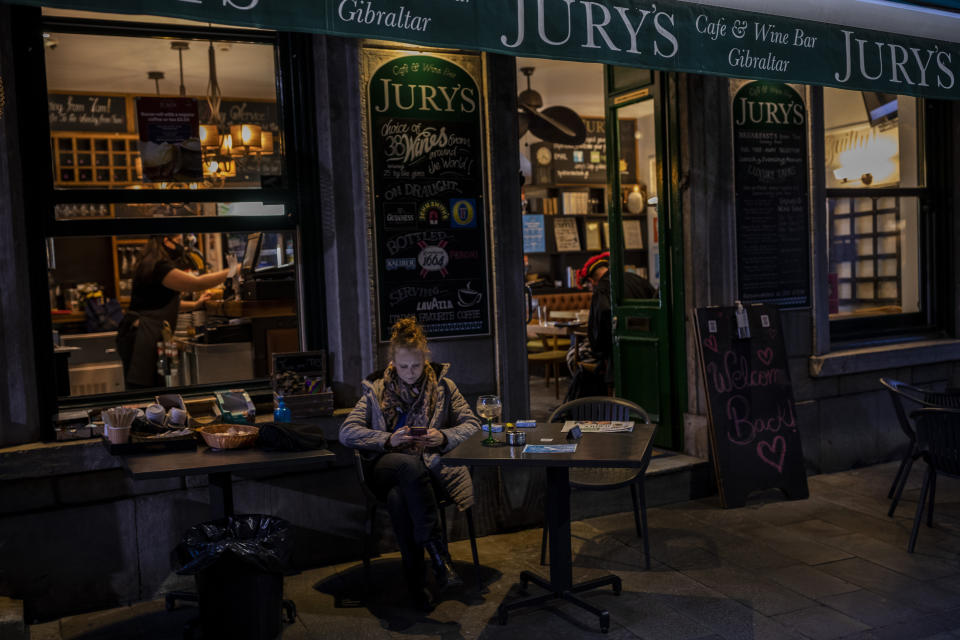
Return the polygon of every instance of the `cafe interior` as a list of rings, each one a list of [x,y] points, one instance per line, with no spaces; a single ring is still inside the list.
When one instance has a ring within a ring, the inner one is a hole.
[[[283,203],[232,202],[215,194],[272,187],[281,180],[284,152],[282,117],[277,108],[276,52],[272,44],[210,39],[172,39],[45,31],[45,59],[49,97],[54,188],[74,190],[77,202],[55,205],[56,221],[70,222],[70,235],[49,236],[46,245],[50,309],[59,377],[57,395],[67,403],[88,397],[128,391],[116,342],[117,330],[133,296],[134,276],[152,235],[124,234],[145,218],[168,221],[160,237],[172,239],[179,255],[177,267],[196,276],[224,270],[230,255],[240,264],[235,275],[202,295],[209,298],[203,306],[181,312],[165,338],[165,358],[158,376],[167,388],[214,386],[269,377],[273,353],[299,351],[300,341],[295,267],[299,250],[295,231],[287,228]],[[198,106],[199,139],[157,144],[139,138],[138,101],[154,95],[188,97]],[[169,194],[155,203],[125,202],[122,195],[102,197],[105,189],[114,192],[155,190]],[[227,219],[227,231],[215,231],[204,219]],[[84,189],[98,194],[97,201],[84,201]],[[184,202],[171,201],[170,191],[183,193]],[[182,294],[185,301],[200,297],[201,292]],[[96,231],[110,228],[119,232],[100,235]]]

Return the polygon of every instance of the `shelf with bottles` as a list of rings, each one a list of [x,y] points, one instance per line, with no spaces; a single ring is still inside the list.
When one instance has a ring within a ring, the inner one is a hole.
[[[124,304],[129,302],[132,288],[132,280],[138,256],[149,238],[143,236],[131,237],[119,237],[113,236],[112,241],[115,282],[115,289],[119,301]]]
[[[526,202],[525,213],[536,214],[606,219],[607,190],[605,185],[578,184],[558,185],[531,185],[524,188]],[[621,197],[621,217],[624,219],[645,217],[646,206],[644,193],[635,185],[623,186]]]

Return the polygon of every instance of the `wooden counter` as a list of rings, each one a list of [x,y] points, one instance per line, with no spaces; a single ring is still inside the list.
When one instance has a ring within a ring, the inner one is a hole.
[[[258,318],[296,315],[295,300],[244,300],[216,301],[209,300],[204,304],[208,315],[231,317],[243,317]]]

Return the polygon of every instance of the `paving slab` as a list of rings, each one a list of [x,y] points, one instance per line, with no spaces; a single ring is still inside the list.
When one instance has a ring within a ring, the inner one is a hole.
[[[785,587],[812,599],[818,599],[824,597],[859,590],[858,586],[833,576],[817,568],[806,565],[794,565],[789,567],[773,570],[764,574],[767,578]]]
[[[921,617],[920,611],[894,598],[889,598],[865,589],[859,589],[851,592],[821,597],[819,601],[825,605],[858,620],[871,627],[878,628],[889,626],[910,619]]]
[[[837,577],[875,592],[880,593],[892,599],[903,601],[923,612],[943,611],[957,606],[957,594],[934,584],[920,581],[887,569],[862,558],[854,558],[824,565],[820,569]]]
[[[869,626],[826,606],[817,605],[811,607],[775,616],[775,620],[783,625],[800,633],[805,637],[815,640],[832,640],[870,629]]]

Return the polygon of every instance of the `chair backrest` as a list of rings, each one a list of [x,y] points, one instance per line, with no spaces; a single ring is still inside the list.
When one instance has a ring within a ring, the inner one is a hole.
[[[939,407],[945,408],[960,409],[960,389],[949,389],[942,391],[932,391],[928,390],[923,392],[923,398],[926,403]]]
[[[884,378],[880,378],[880,383],[888,390],[900,425],[905,434],[913,441],[915,437],[914,431],[906,412],[903,401],[904,398],[910,401],[923,404],[920,398],[909,393],[910,386],[900,381]]]
[[[912,415],[916,427],[918,446],[925,459],[936,470],[952,475],[960,475],[960,410],[945,408],[927,408],[914,411]]]
[[[577,420],[617,420],[624,421],[638,418],[641,422],[649,424],[650,420],[645,410],[637,404],[625,399],[605,396],[591,396],[570,401],[563,404],[553,411],[548,421],[555,422],[568,419]]]

